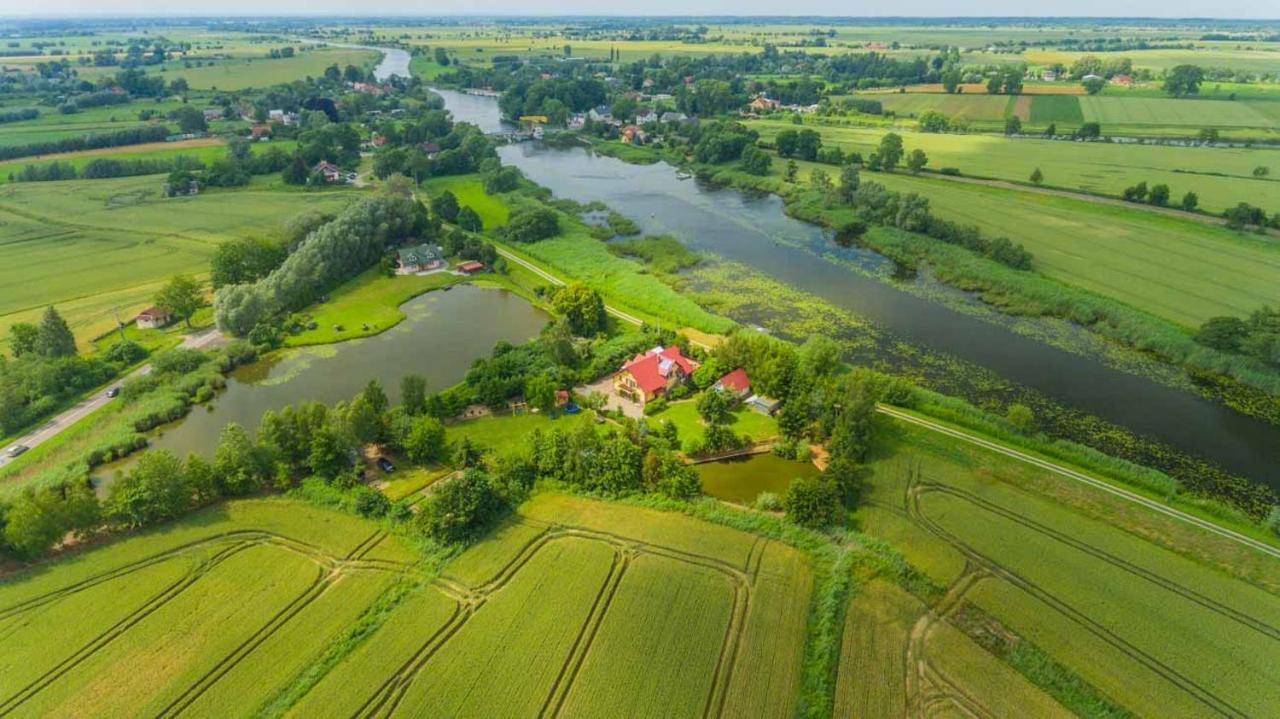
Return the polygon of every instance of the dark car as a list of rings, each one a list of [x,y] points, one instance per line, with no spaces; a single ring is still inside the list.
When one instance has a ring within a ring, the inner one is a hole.
[[[391,461],[384,457],[379,457],[376,461],[377,466],[385,473],[390,473],[395,470],[395,466]]]
[[[120,389],[117,385],[117,387],[112,387],[107,390],[106,395],[107,398],[116,398],[120,393]]]

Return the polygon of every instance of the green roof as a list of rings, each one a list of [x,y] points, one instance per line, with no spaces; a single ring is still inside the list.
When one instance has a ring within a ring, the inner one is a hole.
[[[439,246],[427,244],[422,244],[411,248],[399,250],[398,255],[401,265],[421,265],[443,260],[443,251]]]

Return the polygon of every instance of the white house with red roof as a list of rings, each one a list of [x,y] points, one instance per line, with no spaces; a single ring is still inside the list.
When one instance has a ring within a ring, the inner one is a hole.
[[[659,347],[637,355],[623,366],[614,376],[614,388],[617,393],[641,404],[663,396],[672,388],[686,381],[699,365],[696,361],[684,356],[678,347]]]
[[[715,390],[728,393],[737,398],[742,399],[748,397],[751,393],[751,389],[750,380],[744,368],[737,368],[720,378],[713,386]]]

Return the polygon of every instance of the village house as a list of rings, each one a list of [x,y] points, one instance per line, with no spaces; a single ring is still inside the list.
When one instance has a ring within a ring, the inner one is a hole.
[[[399,272],[403,274],[412,274],[440,269],[446,266],[442,248],[437,245],[428,244],[424,243],[410,248],[398,250],[398,256]]]
[[[384,94],[385,90],[380,85],[362,82],[356,82],[352,84],[352,89],[359,92],[380,96]]]
[[[224,113],[222,108],[212,107],[214,108],[207,108],[202,111],[205,120],[209,122],[223,119]]]
[[[588,118],[594,122],[602,122],[607,123],[612,121],[613,117],[608,107],[604,105],[590,109],[588,113]]]
[[[250,132],[251,138],[256,140],[269,139],[271,133],[269,125],[260,123],[252,126]]]
[[[566,124],[569,130],[580,130],[584,128],[586,120],[586,115],[581,113],[576,113],[569,116]]]
[[[1128,87],[1132,86],[1133,80],[1131,76],[1127,75],[1117,75],[1111,78],[1110,83],[1117,86]]]
[[[717,380],[713,387],[716,391],[725,392],[738,399],[744,399],[751,395],[751,387],[748,375],[744,368],[737,368]]]
[[[636,116],[636,124],[642,126],[656,122],[660,119],[658,115],[653,109],[645,109],[638,112]]]
[[[486,266],[483,262],[474,261],[466,261],[459,264],[456,269],[464,275],[471,275],[485,270]]]
[[[755,97],[749,104],[749,108],[754,111],[775,110],[780,107],[780,102],[769,98],[762,94]]]
[[[322,160],[313,167],[313,173],[319,174],[325,183],[330,183],[339,182],[343,180],[343,174],[340,168],[326,160]]]
[[[284,123],[286,114],[284,110],[278,109],[268,110],[268,121],[272,123]]]
[[[1102,77],[1096,74],[1090,73],[1085,75],[1081,79],[1082,81],[1099,80],[1103,79]]]
[[[1041,72],[1040,76],[1043,81],[1050,81],[1048,82],[1056,81],[1057,77],[1057,73],[1053,70],[1050,69],[1046,69]]]
[[[157,329],[166,326],[172,319],[171,313],[159,307],[153,306],[144,310],[137,315],[135,319],[136,326],[141,329]]]
[[[435,142],[424,142],[419,145],[419,148],[427,155],[428,159],[434,159],[441,151],[441,146]]]
[[[688,121],[689,119],[685,113],[673,111],[666,111],[661,116],[661,122],[666,123],[678,123],[682,124]]]
[[[647,138],[646,133],[639,127],[635,125],[626,125],[620,132],[619,138],[623,143],[637,145],[643,145]]]
[[[283,115],[283,123],[287,126],[299,126],[301,123],[301,117],[300,113],[290,112]]]
[[[683,355],[678,347],[663,347],[659,346],[636,356],[614,374],[614,389],[620,395],[642,405],[659,397],[665,396],[672,388],[685,382],[700,364]]]

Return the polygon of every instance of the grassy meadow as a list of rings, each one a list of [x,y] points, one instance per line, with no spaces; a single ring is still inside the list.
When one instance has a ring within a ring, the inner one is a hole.
[[[14,322],[34,320],[48,304],[56,304],[82,342],[114,327],[116,310],[125,318],[148,304],[156,289],[178,271],[203,275],[215,246],[228,238],[270,234],[296,213],[312,207],[332,211],[346,204],[356,194],[350,191],[313,192],[248,189],[206,192],[190,198],[163,198],[161,175],[117,179],[10,184],[0,187],[0,223],[4,223],[0,241],[0,338]]]
[[[14,574],[0,581],[0,627],[13,643],[0,662],[0,707],[17,715],[171,714],[194,716],[337,715],[373,710],[385,715],[529,715],[551,707],[573,715],[615,715],[637,706],[658,707],[664,715],[761,713],[782,716],[796,713],[812,577],[808,556],[789,546],[684,516],[554,495],[538,495],[484,539],[450,562],[434,581],[414,567],[414,554],[374,524],[286,499],[250,500],[217,505],[178,522],[57,560],[37,571]],[[489,690],[471,691],[482,680]]]
[[[1176,205],[1187,190],[1197,192],[1201,208],[1217,213],[1242,201],[1265,208],[1280,207],[1280,179],[1253,177],[1255,167],[1270,167],[1272,177],[1280,172],[1280,149],[1179,147],[1152,145],[1072,142],[978,134],[940,134],[894,130],[903,137],[905,150],[924,149],[929,159],[928,169],[955,168],[965,175],[1027,183],[1034,169],[1040,168],[1045,186],[1119,197],[1125,188],[1145,180],[1148,186],[1165,183],[1171,188],[1171,203]],[[862,153],[864,157],[874,150],[887,130],[853,127],[838,127],[814,123],[806,126],[821,133],[824,144]],[[748,123],[769,141],[779,132],[796,127],[788,122],[763,120]]]

